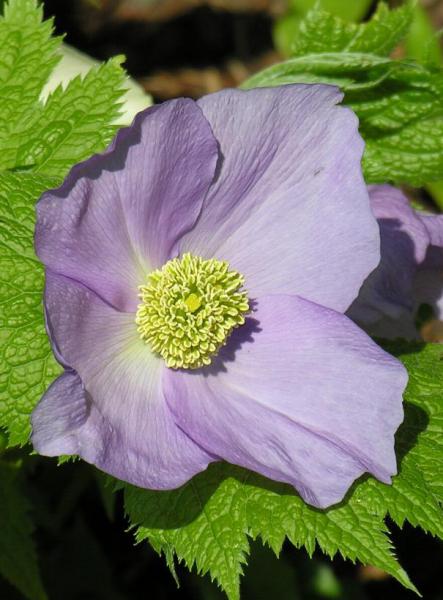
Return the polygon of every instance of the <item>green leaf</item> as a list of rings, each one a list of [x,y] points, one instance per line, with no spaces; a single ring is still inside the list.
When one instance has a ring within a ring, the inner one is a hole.
[[[358,24],[348,23],[315,7],[300,24],[298,35],[294,36],[294,51],[298,56],[270,67],[256,74],[241,86],[246,89],[295,83],[323,83],[337,85],[345,92],[344,102],[356,112],[360,122],[360,131],[366,143],[363,165],[365,177],[368,183],[406,183],[418,186],[443,178],[443,70],[429,66],[425,67],[410,61],[396,61],[380,56],[389,52],[407,32],[414,14],[414,4],[409,2],[400,8],[390,11],[384,4],[380,5],[375,15],[368,23]]]
[[[425,8],[419,4],[415,4],[412,23],[405,40],[406,54],[409,57],[423,63],[437,66],[442,64],[442,53],[440,43],[440,35],[436,32]]]
[[[294,39],[299,35],[299,27],[302,20],[306,17],[306,13],[315,9],[325,11],[348,21],[360,21],[366,14],[372,3],[372,0],[354,0],[351,2],[343,2],[343,0],[293,0],[289,6],[289,11],[283,16],[275,21],[273,35],[276,46],[284,56],[290,56],[293,52]]]
[[[273,36],[276,47],[284,56],[291,56],[293,52],[294,39],[299,35],[299,27],[302,20],[306,15],[307,12],[315,8],[320,9],[348,21],[360,21],[366,14],[372,3],[372,0],[354,0],[351,2],[343,2],[343,0],[296,0],[291,4],[289,12],[282,17],[276,20],[274,25]]]
[[[136,541],[148,540],[159,553],[163,552],[171,566],[175,555],[190,568],[195,567],[200,574],[209,573],[224,589],[231,600],[239,599],[239,581],[248,553],[248,537],[260,538],[278,554],[286,537],[297,547],[304,547],[310,556],[317,546],[326,554],[332,557],[339,552],[346,559],[376,566],[389,573],[409,589],[417,591],[394,556],[385,519],[388,514],[401,528],[405,520],[432,534],[443,537],[443,525],[441,508],[443,476],[443,407],[441,401],[441,382],[443,378],[443,347],[436,345],[389,344],[388,350],[397,354],[409,370],[410,380],[405,397],[405,419],[397,434],[397,451],[399,472],[390,487],[366,476],[354,485],[344,502],[327,510],[317,510],[304,503],[290,487],[270,481],[237,467],[221,463],[215,464],[180,489],[168,492],[156,492],[126,486],[125,507],[132,523],[137,525]]]
[[[26,169],[55,177],[63,177],[72,165],[103,149],[112,138],[116,130],[111,124],[119,113],[119,101],[124,91],[124,73],[120,66],[123,57],[117,57],[90,71],[84,78],[78,77],[71,81],[65,90],[60,86],[52,93],[44,105],[39,99],[42,89],[59,58],[56,52],[60,40],[51,37],[52,22],[41,22],[42,10],[36,7],[36,0],[10,0],[0,21],[0,74],[2,110],[0,117],[0,170]]]
[[[39,95],[51,72],[60,59],[56,52],[61,39],[51,37],[52,29],[52,21],[42,22],[42,7],[37,5],[36,0],[12,0],[4,7],[4,15],[0,17],[0,101],[2,109],[0,113],[0,170],[8,161],[4,154],[9,154],[9,146],[13,143],[13,139],[30,115],[30,109],[38,103]]]
[[[81,161],[106,147],[116,132],[116,127],[111,124],[119,113],[119,101],[124,91],[122,86],[124,79],[123,71],[120,67],[121,58],[117,57],[95,69],[91,69],[84,79],[79,76],[70,82],[65,90],[60,86],[50,95],[45,106],[34,108],[32,120],[26,128],[16,134],[13,141],[15,148],[13,166],[30,166],[34,172],[56,177],[64,176],[72,165]]]
[[[414,8],[414,12],[412,24],[405,40],[406,53],[408,57],[423,62],[428,65],[441,66],[443,61],[443,56],[440,44],[440,34],[434,30],[432,23],[426,11],[421,5],[417,4]],[[425,184],[426,189],[430,194],[438,207],[443,211],[443,180],[429,182]]]
[[[412,64],[394,62],[388,76],[381,80],[379,84],[365,92],[353,89],[346,95],[344,102],[355,111],[360,120],[360,132],[366,143],[363,165],[365,177],[368,183],[381,183],[389,181],[396,183],[407,183],[419,186],[429,181],[443,179],[443,72],[439,70],[431,70]]]
[[[252,77],[243,84],[244,88],[271,86],[293,83],[325,83],[337,85],[345,92],[344,102],[354,110],[360,120],[360,132],[366,143],[363,165],[365,178],[368,183],[392,182],[419,185],[432,180],[443,179],[443,71],[433,70],[411,62],[395,61],[371,54],[353,53],[323,53],[298,57],[270,67]]]
[[[48,386],[61,370],[53,357],[45,331],[42,304],[44,277],[43,267],[35,256],[33,248],[33,236],[35,216],[35,201],[43,191],[54,186],[54,179],[36,175],[11,173],[0,173],[0,341],[1,355],[0,378],[0,426],[9,431],[9,446],[27,443],[30,431],[29,415]]]
[[[46,595],[43,589],[37,562],[37,558],[32,536],[33,528],[29,515],[29,504],[19,488],[17,467],[0,461],[0,573],[11,583],[20,590],[23,595],[30,600],[46,600]]]
[[[290,10],[304,15],[309,11],[317,7],[349,21],[360,21],[365,15],[373,2],[373,0],[354,0],[351,2],[343,2],[343,0],[290,0]]]
[[[443,346],[439,344],[417,344],[413,345],[406,343],[400,344],[391,344],[387,347],[388,351],[397,354],[408,370],[410,379],[405,399],[411,404],[411,409],[405,420],[399,441],[402,446],[403,451],[410,450],[406,455],[404,461],[412,462],[418,466],[427,484],[429,491],[439,502],[443,504],[443,411],[442,392],[443,370]],[[443,521],[440,519],[438,536],[442,537]],[[420,525],[426,527],[426,523],[421,520]]]
[[[0,343],[1,351],[0,384],[0,426],[8,432],[10,445],[27,443],[30,431],[29,415],[48,386],[60,371],[50,349],[44,326],[42,299],[44,278],[43,269],[33,252],[34,205],[41,193],[50,187],[56,187],[74,164],[105,148],[115,131],[113,121],[118,114],[124,74],[120,66],[121,58],[116,58],[92,70],[83,78],[77,77],[64,89],[60,85],[49,97],[44,105],[39,99],[42,89],[58,59],[56,51],[60,41],[51,37],[52,22],[42,22],[42,10],[34,0],[10,0],[0,20],[0,97],[2,101],[0,120]]]
[[[300,55],[329,52],[345,52],[370,53],[383,56],[389,54],[406,34],[411,23],[413,11],[412,5],[409,3],[395,10],[389,10],[385,3],[380,3],[376,12],[369,22],[360,24],[350,23],[319,8],[315,8],[306,15],[294,37],[294,41],[291,54]]]
[[[425,185],[426,189],[429,193],[437,206],[443,212],[443,180],[437,180],[439,181],[429,182]]]
[[[297,547],[304,547],[311,556],[317,545],[331,557],[338,552],[346,558],[377,566],[390,573],[410,589],[414,589],[406,574],[394,558],[383,517],[372,513],[364,503],[351,499],[345,506],[322,511],[309,507],[287,486],[268,481],[256,475],[229,465],[217,463],[176,492],[154,492],[127,486],[125,497],[125,506],[132,523],[139,524],[136,535],[137,541],[148,540],[158,553],[164,553],[168,563],[172,563],[174,554],[191,569],[194,565],[200,575],[208,572],[220,585],[231,600],[239,600],[239,582],[248,553],[248,536],[260,538],[278,554],[286,537]]]
[[[125,505],[132,522],[144,524],[137,531],[136,538],[138,542],[147,538],[158,553],[163,553],[173,573],[173,557],[175,553],[191,570],[194,564],[199,574],[203,575],[208,572],[218,581],[231,599],[237,600],[239,596],[239,582],[249,549],[249,543],[245,534],[246,530],[244,493],[241,479],[249,475],[231,467],[219,464],[207,470],[208,472],[195,478],[180,489],[167,492],[154,492],[127,486],[125,493]],[[234,479],[237,472],[240,480]]]
[[[290,59],[272,66],[254,75],[242,84],[242,88],[248,89],[260,87],[276,86],[295,83],[326,83],[338,86],[345,91],[349,91],[376,87],[384,80],[389,77],[391,71],[399,69],[401,64],[394,62],[389,59],[370,54],[356,53],[328,53],[311,54]]]

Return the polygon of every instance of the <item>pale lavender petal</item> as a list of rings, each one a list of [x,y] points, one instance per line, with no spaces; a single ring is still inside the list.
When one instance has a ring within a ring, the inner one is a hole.
[[[133,315],[118,312],[98,298],[94,293],[76,282],[48,272],[46,286],[46,302],[49,331],[65,363],[73,368],[51,386],[36,409],[32,419],[33,427],[33,441],[37,450],[42,454],[53,455],[74,453],[114,476],[139,486],[154,489],[169,489],[179,486],[203,469],[214,459],[189,438],[175,423],[163,395],[161,381],[165,367],[162,360],[154,357],[137,333]]]
[[[443,215],[433,215],[416,213],[425,227],[429,237],[429,246],[424,260],[420,267],[423,269],[439,271],[441,275],[443,271]]]
[[[443,249],[443,215],[438,215],[422,214],[418,213],[418,215],[425,227],[429,235],[431,247],[432,246],[436,248]],[[440,259],[434,266],[440,268],[442,265],[441,252],[440,254]]]
[[[358,133],[358,120],[349,109],[337,105],[343,96],[335,87],[320,85],[289,85],[282,87],[247,91],[225,90],[200,99],[199,103],[219,142],[222,156],[221,168],[216,181],[211,187],[196,227],[182,239],[181,250],[227,261],[246,277],[246,287],[252,298],[269,293],[294,293],[340,311],[345,310],[356,296],[363,281],[379,262],[379,232],[369,206],[368,194],[362,178],[360,162],[364,144]]]
[[[425,258],[418,271],[414,281],[414,299],[417,307],[421,304],[427,304],[432,307],[435,318],[443,320],[443,215],[419,215],[421,220],[425,226],[429,236],[430,242]]]
[[[396,473],[394,434],[403,418],[402,395],[407,379],[406,371],[398,361],[386,353],[345,316],[300,298],[287,296],[269,296],[260,300],[247,324],[236,330],[210,368],[193,372],[167,371],[165,378],[166,399],[179,425],[204,448],[230,462],[256,471],[275,480],[291,483],[306,501],[319,507],[325,507],[340,501],[353,481],[366,470],[385,483]]]
[[[429,246],[429,235],[425,226],[415,211],[411,208],[407,199],[400,190],[387,185],[369,186],[371,206],[380,228],[381,246],[381,258],[379,266],[367,279],[361,289],[358,297],[347,312],[350,317],[362,326],[369,328],[371,333],[375,333],[374,328],[381,319],[387,319],[391,324],[398,320],[399,324],[399,335],[395,334],[396,327],[386,327],[386,338],[395,333],[394,337],[398,337],[407,330],[411,330],[415,302],[413,290],[415,277],[419,266],[423,263]],[[385,329],[382,323],[377,329],[378,334]],[[404,320],[409,321],[407,325],[399,323]]]
[[[421,338],[415,323],[415,316],[412,310],[401,310],[396,318],[385,315],[381,316],[379,315],[377,320],[367,325],[363,322],[358,324],[373,337],[378,339],[391,340],[401,339],[413,341],[414,340],[419,341]]]
[[[90,405],[78,374],[71,370],[67,370],[52,383],[33,412],[31,420],[33,429],[31,441],[36,451],[47,456],[70,455],[77,454],[80,450],[78,432],[85,424],[90,414]]]
[[[147,272],[161,265],[168,259],[181,235],[192,227],[201,209],[203,199],[213,178],[218,154],[217,144],[210,127],[196,103],[191,100],[178,99],[150,108],[138,115],[131,127],[121,130],[108,150],[74,167],[61,187],[44,194],[37,207],[36,251],[43,263],[53,271],[78,280],[120,310],[133,311],[137,304],[137,286],[144,281]]]
[[[400,190],[387,185],[369,186],[371,205],[380,227],[381,243],[381,258],[380,265],[368,278],[361,289],[358,297],[347,312],[349,316],[373,335],[388,338],[420,339],[415,324],[417,311],[421,304],[426,304],[432,307],[436,318],[443,318],[443,216],[422,214],[411,207],[408,200]]]

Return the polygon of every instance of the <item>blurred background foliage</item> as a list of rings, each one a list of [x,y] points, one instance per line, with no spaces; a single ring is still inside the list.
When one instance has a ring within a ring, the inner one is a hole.
[[[65,41],[100,61],[116,54],[126,55],[125,69],[158,101],[182,95],[194,97],[226,87],[238,85],[253,73],[280,60],[289,54],[300,21],[316,0],[63,0],[44,0],[45,17],[54,17],[57,34],[66,34]],[[128,524],[123,513],[121,498],[106,485],[107,480],[87,464],[76,462],[57,467],[56,462],[27,454],[26,450],[5,450],[5,435],[0,432],[0,458],[18,467],[19,482],[32,504],[41,569],[49,600],[140,600],[145,599],[220,600],[225,596],[206,578],[202,578],[177,565],[178,588],[164,561],[144,544],[134,547],[132,535],[126,532]],[[304,551],[286,547],[279,560],[268,549],[255,542],[242,590],[244,600],[317,600],[324,599],[357,600],[411,599],[415,597],[378,569],[349,564],[336,557],[332,562],[318,552],[311,561]],[[406,525],[402,531],[390,524],[402,563],[426,600],[443,600],[441,543]],[[396,54],[440,66],[442,59],[440,32],[443,26],[443,0],[426,0],[416,5],[413,25],[405,42],[395,50]],[[350,21],[364,21],[373,13],[376,3],[372,0],[317,0],[324,9]],[[443,207],[443,182],[434,182],[423,192],[412,193]],[[0,600],[19,600],[23,597],[4,580],[0,580]]]
[[[99,59],[104,59],[117,54],[125,54],[127,58],[126,67],[129,73],[141,81],[146,90],[158,100],[184,95],[197,96],[231,85],[238,85],[249,75],[289,55],[300,21],[316,4],[327,11],[352,22],[366,20],[374,12],[377,2],[372,0],[114,0],[45,0],[45,16],[54,16],[58,32],[66,34],[66,41]],[[415,18],[408,37],[397,52],[402,55],[437,64],[441,63],[441,46],[439,32],[443,25],[443,2],[439,0],[422,0],[415,6]],[[400,5],[401,1],[394,2],[390,5]]]

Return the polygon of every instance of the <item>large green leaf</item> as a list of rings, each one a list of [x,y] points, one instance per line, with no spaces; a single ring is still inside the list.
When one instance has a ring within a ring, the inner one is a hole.
[[[300,25],[298,31],[294,32],[294,39],[291,54],[298,55],[329,52],[353,52],[370,53],[378,55],[388,55],[406,34],[411,23],[413,11],[412,5],[409,3],[395,10],[389,10],[384,3],[380,3],[377,10],[371,20],[365,23],[357,24],[346,21],[317,7],[308,13]]]
[[[322,551],[332,557],[338,552],[345,558],[376,566],[391,574],[409,589],[415,589],[395,558],[384,519],[388,515],[401,527],[406,520],[432,534],[443,537],[443,523],[440,503],[443,479],[443,404],[441,400],[441,383],[443,379],[443,347],[437,346],[402,345],[389,345],[389,350],[398,354],[410,372],[410,380],[405,398],[405,419],[397,434],[397,450],[399,472],[390,487],[367,477],[356,483],[343,503],[324,511],[315,509],[307,505],[287,486],[270,481],[242,469],[221,463],[215,464],[177,491],[155,492],[127,486],[125,496],[126,509],[132,523],[139,525],[135,534],[138,541],[147,539],[159,553],[163,552],[171,566],[174,554],[190,568],[195,566],[200,573],[210,572],[232,600],[238,598],[239,583],[248,550],[248,536],[261,539],[278,553],[287,537],[296,547],[304,547],[311,556],[317,544]]]
[[[344,102],[356,112],[360,122],[360,131],[366,143],[363,165],[365,178],[368,183],[407,183],[420,186],[430,181],[443,179],[443,73],[440,68],[420,65],[411,61],[396,61],[385,57],[408,31],[414,11],[413,3],[409,2],[403,6],[390,12],[383,3],[368,23],[353,24],[325,12],[318,7],[312,10],[301,23],[293,41],[293,52],[296,56],[259,72],[246,81],[242,87],[249,88],[297,83],[323,83],[337,85],[345,92]]]
[[[52,27],[51,21],[42,22],[42,8],[37,6],[36,0],[13,0],[5,5],[4,15],[0,17],[0,101],[1,105],[0,118],[0,168],[7,164],[17,131],[24,127],[30,116],[30,109],[37,104],[42,89],[59,58],[56,51],[60,43],[59,39],[51,37]]]
[[[26,444],[30,431],[29,416],[39,399],[60,370],[53,357],[45,331],[42,304],[44,277],[43,267],[35,256],[33,248],[33,235],[35,216],[34,202],[42,192],[54,184],[54,180],[42,176],[4,172],[0,174],[0,344],[1,351],[0,382],[0,426],[9,431],[9,445]]]
[[[325,53],[301,56],[270,67],[247,80],[242,87],[248,88],[296,83],[324,83],[336,85],[345,92],[344,102],[356,112],[360,122],[360,132],[366,143],[363,165],[365,178],[368,183],[389,182],[419,185],[429,180],[443,178],[443,74],[439,69],[432,70],[414,63],[395,61],[371,54],[353,53]]]
[[[119,100],[123,94],[124,72],[119,66],[123,58],[118,57],[90,71],[83,80],[79,76],[69,83],[65,91],[60,85],[50,96],[44,105],[39,99],[44,86],[60,56],[57,51],[60,41],[52,36],[52,21],[42,21],[42,10],[35,0],[11,0],[5,5],[4,16],[0,18],[0,98],[2,106],[0,117],[0,170],[21,169],[25,168],[59,178],[63,177],[72,165],[103,149],[115,133],[115,127],[111,125],[119,113]]]
[[[34,0],[11,0],[5,6],[4,16],[0,18],[0,75],[2,107],[0,122],[0,338],[1,357],[0,378],[0,426],[8,432],[10,445],[27,443],[30,431],[29,416],[44,391],[60,370],[53,357],[45,331],[42,304],[44,278],[43,267],[34,255],[33,240],[35,217],[35,203],[43,191],[59,184],[73,164],[105,148],[115,130],[112,124],[118,113],[124,75],[118,58],[90,71],[84,78],[76,77],[65,89],[58,87],[44,105],[39,99],[43,87],[58,59],[56,53],[59,41],[51,37],[52,26],[50,22],[42,22],[42,11]]]
[[[120,67],[121,58],[115,58],[97,68],[91,69],[84,79],[78,76],[68,84],[65,90],[60,86],[50,95],[45,105],[33,106],[33,114],[24,127],[17,131],[8,149],[14,148],[14,155],[10,154],[8,167],[29,167],[32,171],[56,177],[64,176],[71,166],[101,150],[109,143],[116,131],[116,127],[112,124],[119,113],[119,100],[123,93],[123,73]]]
[[[273,35],[276,46],[285,56],[290,56],[293,51],[294,41],[299,34],[300,23],[307,13],[313,9],[326,11],[349,22],[358,21],[365,17],[372,3],[372,0],[355,0],[348,2],[341,0],[292,0],[289,5],[289,12],[275,21]]]

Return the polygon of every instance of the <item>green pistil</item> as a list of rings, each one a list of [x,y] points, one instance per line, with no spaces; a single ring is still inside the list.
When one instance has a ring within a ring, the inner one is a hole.
[[[163,357],[168,367],[193,369],[208,365],[235,327],[241,326],[245,321],[245,315],[249,310],[248,295],[240,290],[244,283],[244,278],[238,272],[229,270],[229,263],[213,259],[206,260],[188,253],[181,258],[168,261],[162,268],[149,274],[147,284],[139,286],[141,302],[137,309],[136,322],[141,338],[151,346],[152,350]]]

